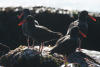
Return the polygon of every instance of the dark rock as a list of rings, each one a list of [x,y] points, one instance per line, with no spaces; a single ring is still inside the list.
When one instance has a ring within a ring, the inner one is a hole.
[[[16,50],[11,50],[10,52],[6,54],[1,57],[0,58],[0,64],[1,66],[10,67],[60,67],[58,66],[64,67],[64,60],[63,56],[55,53],[56,54],[50,55],[49,51],[53,48],[51,47],[45,47],[44,45],[44,48],[41,54],[38,52],[38,50],[39,46],[35,46],[34,49],[30,47],[28,50],[28,47],[24,46],[21,46],[15,49]],[[86,50],[87,49],[82,49],[82,52],[76,52],[69,56],[68,59],[69,63],[68,64],[69,66],[72,65],[74,66],[74,64],[77,65],[77,63],[79,67],[100,67],[99,63],[100,61],[100,52],[96,51]]]
[[[24,46],[21,46],[19,47],[14,50],[12,50],[8,53],[4,55],[0,58],[0,65],[2,65],[6,67],[57,67],[61,64],[56,63],[58,62],[56,59],[49,55],[48,56],[44,56],[40,54],[37,50],[33,50],[33,48],[29,48],[28,50],[28,48]]]

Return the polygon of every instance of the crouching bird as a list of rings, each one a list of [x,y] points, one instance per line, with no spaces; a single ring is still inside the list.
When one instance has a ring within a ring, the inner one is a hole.
[[[53,49],[52,49],[50,54],[56,53],[64,55],[64,62],[66,67],[66,62],[68,62],[67,59],[68,56],[75,52],[77,47],[78,47],[79,43],[79,28],[75,26],[71,29],[70,34],[71,35],[67,35],[67,34],[61,38],[56,42],[56,44]]]
[[[40,45],[39,50],[41,53],[43,48],[44,42],[49,41],[53,39],[58,39],[63,35],[61,33],[52,31],[46,27],[40,25],[33,21],[35,20],[33,16],[32,15],[28,15],[26,18],[26,20],[25,18],[23,24],[21,24],[22,26],[23,34],[24,32],[25,36],[29,36],[28,37],[33,39],[34,41],[41,42],[41,47]]]

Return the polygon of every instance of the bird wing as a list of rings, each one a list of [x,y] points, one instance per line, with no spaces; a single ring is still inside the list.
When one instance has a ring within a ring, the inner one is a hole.
[[[33,27],[33,32],[34,30],[33,34],[35,34],[31,36],[33,36],[40,39],[41,40],[42,38],[43,41],[47,41],[52,39],[56,39],[60,37],[60,33],[51,31],[51,30],[43,26],[37,25],[36,24],[34,29]]]
[[[70,38],[69,34],[68,36],[65,36],[59,39],[56,43],[55,49],[56,48],[60,48],[60,50],[62,46],[62,48],[69,43]]]
[[[70,35],[67,35],[61,38],[55,43],[58,43],[56,44],[61,43],[69,39],[70,39]]]
[[[63,37],[61,38],[56,42],[56,44],[51,51],[51,54],[55,53],[59,53],[62,54],[66,52],[65,49],[67,49],[69,47],[70,43],[70,37],[66,37],[68,36],[64,37],[66,36]]]
[[[35,27],[41,30],[47,31],[50,32],[54,32],[52,31],[46,27],[39,25],[35,25]]]
[[[38,21],[36,20],[34,20],[35,24],[35,25],[39,25]]]
[[[67,35],[71,33],[70,32],[73,27],[74,26],[78,26],[79,23],[77,19],[76,21],[72,22],[69,26],[67,33]]]

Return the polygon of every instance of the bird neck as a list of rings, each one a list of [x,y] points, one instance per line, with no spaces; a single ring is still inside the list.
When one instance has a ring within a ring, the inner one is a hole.
[[[71,38],[78,37],[79,37],[79,32],[71,32],[70,35]]]
[[[85,17],[79,17],[79,22],[83,22],[81,21],[86,22],[87,22],[88,18],[84,16]]]
[[[75,33],[74,35],[70,35],[70,38],[75,38],[79,37],[77,33],[75,36]]]
[[[24,24],[28,26],[26,27],[34,28],[32,27],[36,27],[35,26],[34,22],[33,22],[28,21]]]

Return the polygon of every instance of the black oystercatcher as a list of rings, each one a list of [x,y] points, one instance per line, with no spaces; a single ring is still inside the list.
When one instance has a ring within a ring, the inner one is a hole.
[[[55,45],[54,47],[51,51],[51,54],[56,53],[65,55],[64,56],[65,59],[67,54],[67,56],[68,56],[75,52],[77,47],[78,47],[79,43],[79,28],[75,26],[75,27],[72,28],[70,32],[70,35],[66,35],[58,40],[56,43],[56,47]],[[66,60],[67,62],[67,59]],[[66,63],[66,62],[65,61],[65,63]]]
[[[30,32],[27,31],[31,29],[26,25],[29,23],[24,23],[29,21],[26,21],[27,16],[32,14],[30,13],[29,9],[24,9],[22,13],[17,17],[20,19],[22,19],[22,21],[17,25],[21,26],[22,24],[22,29],[23,33],[26,37],[27,42],[28,46],[29,49],[29,36]],[[35,20],[33,20],[35,24],[39,25],[37,21]],[[29,22],[31,21],[30,19]],[[34,41],[33,42],[34,44]]]
[[[25,20],[23,24],[22,23],[22,28],[25,35],[25,36],[29,36],[28,37],[33,39],[34,40],[39,41],[37,42],[41,42],[41,46],[42,46],[40,50],[40,53],[42,51],[43,47],[43,42],[52,40],[53,39],[57,39],[61,37],[62,35],[62,34],[58,32],[54,32],[47,28],[38,24],[35,22],[33,21],[35,20],[33,16],[29,15],[28,15],[26,19],[23,20]]]
[[[24,9],[20,15],[19,14],[18,18],[23,20],[17,25],[20,26],[22,25],[22,29],[23,33],[26,37],[27,42],[28,46],[29,49],[29,36],[27,34],[27,30],[29,30],[25,28],[27,28],[25,21],[26,22],[25,18],[26,19],[29,14],[30,16],[30,12],[29,9]]]
[[[67,34],[70,34],[70,30],[74,27],[72,26],[78,26],[80,31],[79,31],[81,35],[79,41],[80,41],[79,50],[80,52],[81,48],[80,49],[81,45],[81,41],[82,39],[87,37],[88,33],[88,19],[90,18],[95,21],[96,21],[96,19],[89,15],[88,16],[88,12],[86,11],[82,11],[79,15],[79,16],[78,20],[75,21],[70,24],[68,29]]]

